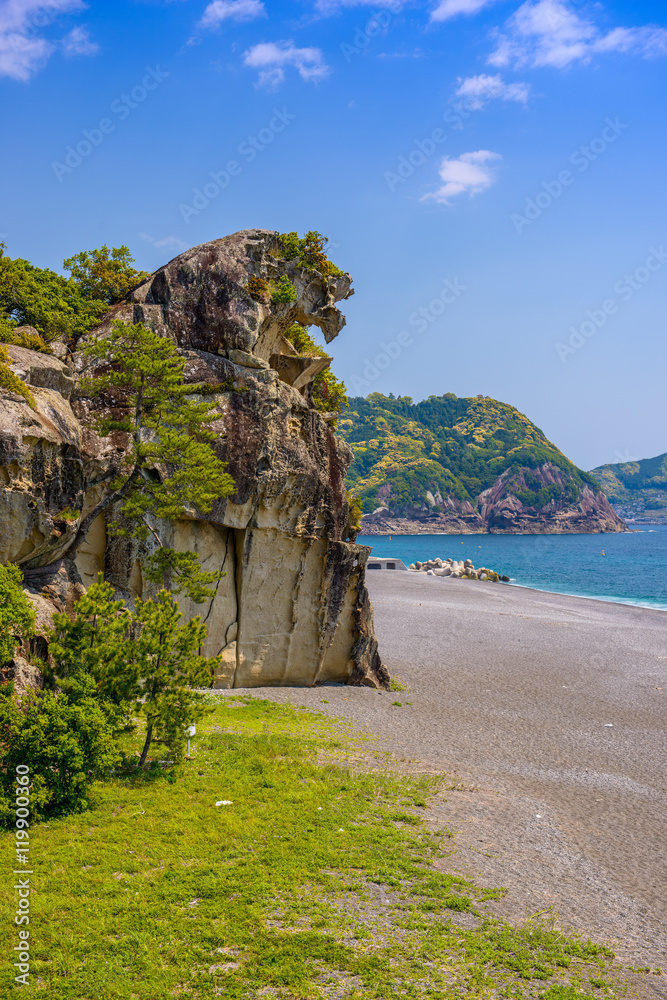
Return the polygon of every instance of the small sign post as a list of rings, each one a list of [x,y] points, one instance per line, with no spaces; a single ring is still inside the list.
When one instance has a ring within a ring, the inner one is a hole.
[[[188,738],[187,743],[187,755],[190,759],[190,739],[196,735],[196,727],[194,724],[189,726],[186,730]]]

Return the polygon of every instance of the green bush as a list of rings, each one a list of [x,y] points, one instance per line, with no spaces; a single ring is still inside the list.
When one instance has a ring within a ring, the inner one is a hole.
[[[17,646],[24,638],[30,638],[34,633],[35,609],[22,590],[23,574],[17,565],[9,564],[4,566],[0,564],[0,666],[6,665],[13,657]]]
[[[92,695],[95,686],[90,686],[87,695],[73,704],[65,694],[56,694],[50,691],[32,692],[18,706],[11,696],[11,685],[5,685],[0,691],[0,822],[8,826],[15,817],[16,766],[27,765],[30,769],[30,822],[82,811],[89,807],[89,790],[92,781],[102,776],[119,762],[121,756],[115,744],[112,729],[104,711]]]
[[[283,275],[277,282],[272,283],[271,296],[271,300],[273,304],[291,303],[297,299],[297,293],[295,287],[287,275]]]
[[[359,498],[348,489],[346,493],[349,511],[349,527],[352,540],[356,539],[357,534],[361,531],[363,509]]]
[[[54,627],[50,637],[49,650],[52,666],[44,668],[47,683],[58,687],[74,702],[88,696],[92,686],[99,703],[115,730],[119,731],[127,726],[136,694],[136,675],[129,669],[128,644],[131,632],[131,614],[122,601],[113,599],[114,588],[100,578],[77,602],[73,617],[63,613],[54,614]]]
[[[310,231],[300,239],[297,232],[282,234],[278,238],[281,244],[283,260],[296,260],[300,266],[316,270],[324,276],[342,276],[347,274],[332,263],[325,254],[327,238],[315,231]]]
[[[29,386],[23,380],[13,373],[9,365],[12,364],[12,358],[3,346],[0,343],[0,388],[24,397],[31,409],[36,409],[36,403]]]
[[[331,412],[340,413],[343,408],[349,405],[345,384],[337,378],[328,368],[314,378],[313,385],[313,407],[320,412]],[[307,329],[298,323],[294,323],[285,333],[285,337],[294,347],[300,355],[314,357],[329,357],[325,349],[318,345]]]
[[[76,337],[86,332],[99,321],[108,308],[103,301],[92,301],[86,298],[75,281],[66,278],[49,269],[38,268],[26,260],[9,258],[5,253],[5,245],[0,243],[0,315],[6,323],[33,326],[47,343],[62,334]]]
[[[313,400],[314,408],[321,412],[330,412],[339,413],[349,405],[345,384],[336,378],[329,368],[315,377],[313,384]]]
[[[0,315],[0,343],[8,344],[18,346],[39,352],[49,354],[53,352],[42,336],[38,333],[27,333],[23,331],[18,332],[16,323]]]

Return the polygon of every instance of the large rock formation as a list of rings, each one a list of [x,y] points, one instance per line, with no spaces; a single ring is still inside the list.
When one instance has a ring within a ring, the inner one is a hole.
[[[503,473],[490,488],[479,494],[474,504],[470,501],[438,496],[430,503],[383,507],[362,517],[362,534],[367,535],[404,534],[478,534],[482,533],[513,534],[590,533],[620,532],[629,530],[602,492],[585,483],[574,497],[566,492],[570,479],[560,468],[548,462],[535,469],[524,469]],[[539,505],[524,497],[527,491],[534,492],[536,488],[557,487],[561,494]],[[530,475],[530,483],[525,482]]]
[[[214,684],[219,687],[320,683],[327,680],[386,687],[389,679],[379,659],[365,580],[365,565],[370,549],[354,544],[344,483],[352,452],[331,427],[334,414],[321,414],[312,407],[312,380],[328,361],[299,356],[283,335],[292,322],[318,325],[329,343],[346,322],[335,303],[352,294],[350,276],[327,277],[282,259],[276,233],[252,229],[195,247],[160,269],[108,314],[100,329],[105,330],[115,321],[140,322],[174,339],[186,360],[186,382],[218,386],[217,450],[236,482],[236,494],[218,501],[208,515],[197,513],[172,525],[173,547],[197,552],[204,568],[225,571],[213,599],[203,607],[181,602],[186,614],[203,614],[208,630],[206,654],[224,656]],[[32,386],[35,409],[22,397],[0,390],[0,560],[21,563],[33,598],[53,608],[70,609],[75,598],[102,571],[126,599],[152,592],[142,575],[144,544],[107,534],[104,516],[98,518],[72,563],[67,553],[82,517],[94,506],[123,453],[122,435],[99,438],[92,427],[96,403],[83,396],[73,380],[85,365],[80,350],[65,362],[10,346],[14,370]],[[298,294],[294,303],[273,304],[268,283],[288,274]]]

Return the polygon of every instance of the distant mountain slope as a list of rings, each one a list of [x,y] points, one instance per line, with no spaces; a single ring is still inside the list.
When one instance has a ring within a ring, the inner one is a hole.
[[[667,518],[667,453],[653,458],[632,462],[604,465],[593,470],[591,474],[596,478],[609,500],[623,517],[650,519],[655,516],[653,512],[660,512],[659,519]]]
[[[414,404],[410,397],[392,398],[375,393],[366,398],[351,398],[350,409],[340,416],[339,431],[353,449],[354,459],[349,471],[348,484],[363,502],[363,533],[461,532],[518,532],[533,533],[619,531],[626,530],[591,475],[578,469],[516,408],[487,397],[460,399],[450,393]]]

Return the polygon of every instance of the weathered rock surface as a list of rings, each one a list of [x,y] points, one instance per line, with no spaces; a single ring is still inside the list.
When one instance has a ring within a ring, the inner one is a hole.
[[[214,684],[220,687],[321,683],[327,680],[387,687],[388,676],[379,659],[364,570],[370,549],[353,543],[344,480],[352,453],[323,416],[311,407],[311,382],[323,362],[300,358],[283,334],[294,321],[319,325],[329,343],[346,322],[335,303],[352,294],[350,276],[330,278],[280,259],[276,233],[253,229],[188,250],[160,269],[106,316],[101,331],[117,320],[142,323],[175,340],[186,359],[186,381],[218,386],[217,450],[237,484],[235,496],[219,500],[208,515],[196,514],[173,525],[173,547],[198,552],[204,568],[225,571],[213,600],[204,606],[181,602],[187,615],[202,614],[208,629],[206,654],[224,656]],[[96,405],[73,386],[85,363],[79,351],[67,363],[20,348],[9,348],[33,388],[38,410],[0,390],[0,559],[23,565],[29,590],[57,610],[68,610],[82,585],[89,586],[101,570],[126,599],[152,592],[141,576],[146,550],[141,542],[108,536],[103,516],[95,522],[73,565],[66,554],[82,516],[95,504],[123,453],[122,435],[99,439],[92,426]],[[266,283],[288,273],[298,295],[291,304],[272,304],[269,295],[253,297],[247,288],[250,277]]]
[[[604,493],[585,485],[579,498],[553,499],[539,509],[521,501],[516,493],[526,489],[525,477],[527,472],[543,486],[567,487],[567,480],[560,468],[546,461],[540,468],[503,473],[491,488],[479,494],[474,505],[468,500],[460,501],[452,497],[439,497],[437,511],[429,505],[394,508],[383,507],[363,516],[361,533],[365,535],[404,534],[480,534],[484,533],[529,534],[621,532],[629,529],[613,509]]]

